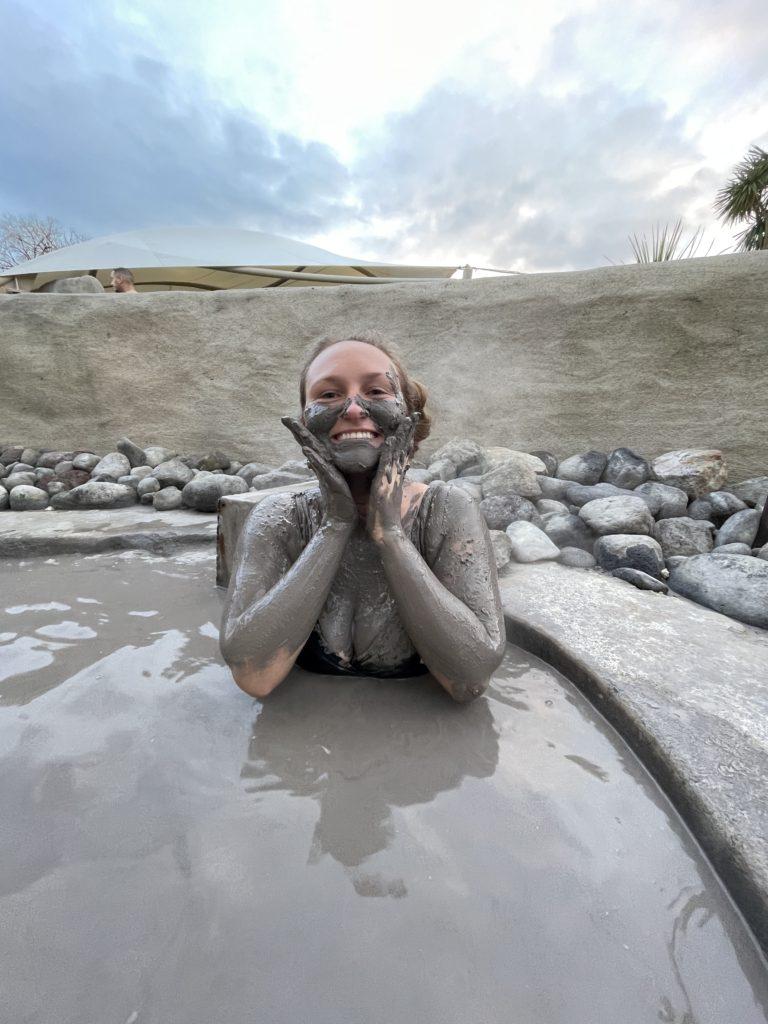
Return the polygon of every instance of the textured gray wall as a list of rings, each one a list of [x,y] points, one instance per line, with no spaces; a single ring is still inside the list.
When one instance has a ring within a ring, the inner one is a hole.
[[[0,296],[0,441],[109,450],[123,433],[143,444],[161,443],[190,454],[217,447],[241,457],[276,463],[297,453],[278,416],[297,409],[296,381],[304,347],[317,335],[376,328],[398,341],[414,374],[430,388],[435,431],[425,450],[457,434],[522,449],[549,448],[562,457],[593,447],[605,450],[625,444],[648,456],[679,447],[723,447],[734,479],[768,470],[768,419],[765,399],[768,374],[768,252],[645,266],[609,267],[590,271],[448,283],[254,290],[250,292]]]

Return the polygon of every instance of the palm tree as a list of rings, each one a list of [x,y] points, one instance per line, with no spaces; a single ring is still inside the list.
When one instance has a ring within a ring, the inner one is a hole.
[[[715,203],[715,212],[728,224],[751,219],[751,224],[737,236],[742,251],[768,249],[768,152],[756,145],[751,147],[745,159],[734,170],[732,179],[718,192]]]

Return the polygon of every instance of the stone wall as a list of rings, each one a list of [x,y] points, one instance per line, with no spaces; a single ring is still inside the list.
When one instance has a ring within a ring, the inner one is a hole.
[[[316,335],[376,328],[399,342],[410,368],[430,388],[435,431],[428,448],[458,434],[519,449],[548,448],[561,457],[587,449],[628,445],[647,456],[682,447],[723,447],[731,468],[731,481],[764,472],[768,463],[768,418],[764,410],[768,369],[768,252],[644,266],[609,267],[589,271],[473,281],[328,288],[275,288],[233,292],[78,295],[26,294],[0,297],[0,440],[65,448],[86,447],[106,452],[125,433],[141,444],[158,443],[189,453],[218,447],[243,461],[252,458],[275,464],[297,453],[278,416],[297,408],[297,376],[304,348]]]

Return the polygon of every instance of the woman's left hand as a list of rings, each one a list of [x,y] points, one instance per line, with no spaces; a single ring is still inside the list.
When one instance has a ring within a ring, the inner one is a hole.
[[[413,449],[413,441],[418,419],[418,413],[411,417],[405,417],[394,434],[385,440],[376,474],[371,486],[366,523],[369,535],[377,543],[383,543],[387,534],[396,532],[402,528],[401,509],[405,476]]]

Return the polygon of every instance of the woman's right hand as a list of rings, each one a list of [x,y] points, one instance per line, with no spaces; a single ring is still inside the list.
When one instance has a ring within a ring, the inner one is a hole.
[[[282,417],[281,421],[291,432],[299,445],[308,463],[317,476],[323,499],[326,517],[330,522],[352,527],[357,522],[358,513],[348,485],[343,475],[331,461],[326,450],[309,430],[298,420],[288,417]]]

